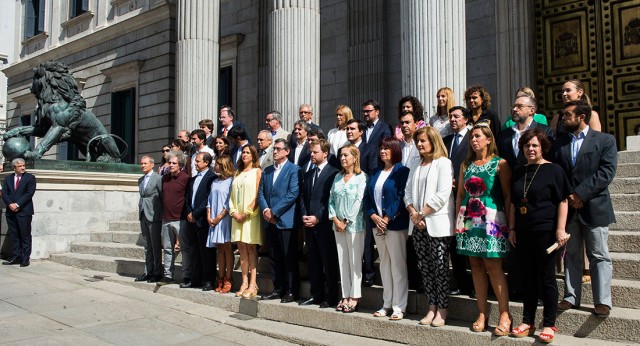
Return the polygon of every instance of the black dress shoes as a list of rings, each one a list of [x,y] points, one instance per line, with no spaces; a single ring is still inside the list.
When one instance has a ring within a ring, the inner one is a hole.
[[[162,276],[152,276],[146,281],[149,283],[155,283],[159,282],[162,278]]]
[[[365,287],[372,287],[373,285],[373,280],[363,280],[362,282],[362,286]]]
[[[289,293],[282,297],[280,303],[290,303],[295,301],[296,300],[294,295],[291,293]]]
[[[205,282],[202,288],[202,291],[212,291],[213,289],[211,282]]]
[[[319,306],[320,309],[329,308],[334,306],[330,304],[326,301],[325,301],[323,302],[319,305]]]
[[[3,262],[2,264],[5,265],[14,265],[21,264],[21,261],[16,258],[14,258],[8,261]]]
[[[303,306],[319,304],[318,303],[314,298],[310,298],[304,301],[299,303],[299,305]]]
[[[30,261],[24,261],[26,262],[22,262],[20,265],[20,267],[26,267],[30,265]]]
[[[263,295],[261,296],[261,300],[269,300],[280,299],[281,297],[279,292],[273,292],[268,295]]]
[[[163,277],[159,282],[158,280],[157,285],[165,285],[169,284],[173,282],[172,278],[168,277]]]
[[[152,276],[147,274],[143,274],[143,275],[136,278],[135,279],[136,282],[145,281],[151,280]]]

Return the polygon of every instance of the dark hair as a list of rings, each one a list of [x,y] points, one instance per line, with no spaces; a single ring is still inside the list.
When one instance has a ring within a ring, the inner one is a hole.
[[[161,164],[164,165],[167,161],[164,154],[164,150],[162,153]],[[172,145],[172,143],[170,143],[168,144],[164,145],[163,144],[162,149],[166,147],[171,151]]]
[[[223,105],[220,109],[220,111],[225,110],[227,111],[229,115],[233,118],[235,118],[235,113],[231,106],[225,105]]]
[[[196,157],[199,155],[203,156],[202,157],[202,160],[207,163],[208,166],[210,166],[213,159],[212,155],[207,152],[199,152]]]
[[[489,109],[489,108],[491,104],[491,97],[488,91],[483,87],[479,85],[475,85],[468,88],[467,89],[464,93],[464,98],[467,105],[470,98],[473,93],[477,92],[482,100],[482,109]]]
[[[318,128],[311,128],[308,133],[308,137],[317,136],[319,140],[320,139],[326,139],[326,137],[322,129]]]
[[[288,151],[290,151],[290,147],[289,143],[286,139],[282,138],[279,138],[275,140],[274,145],[277,143],[283,143],[284,145],[284,149]]]
[[[245,146],[241,149],[242,151],[246,148],[248,148],[252,156],[252,167],[255,168],[260,168],[259,159],[258,153],[256,147],[250,144]],[[236,174],[238,174],[245,169],[243,160],[241,155],[240,158],[237,163],[238,170],[237,170]]]
[[[216,156],[230,155],[230,142],[228,138],[223,135],[219,135],[214,138],[213,145],[213,149]],[[221,152],[219,152],[216,148],[215,144],[218,139],[222,140],[226,145],[226,148]]]
[[[410,102],[412,106],[413,110],[413,114],[414,122],[419,122],[417,121],[423,120],[424,114],[424,109],[422,103],[415,96],[407,95],[400,99],[398,106],[398,114],[400,119],[404,115],[402,109],[402,105],[406,102]]]
[[[467,120],[471,120],[471,116],[470,112],[467,108],[460,106],[456,106],[452,107],[448,110],[449,114],[456,110],[461,110],[463,114],[463,115]]]
[[[210,119],[204,119],[200,121],[199,122],[199,126],[206,126],[211,131],[213,131],[213,127],[214,125],[212,120]]]
[[[347,122],[347,125],[349,125],[353,123],[357,123],[359,131],[364,133],[366,130],[366,126],[364,122],[356,119],[352,119]]]
[[[408,112],[404,113],[401,113],[399,116],[399,120],[401,123],[401,119],[405,116],[410,115],[415,123],[417,124],[418,121],[424,119],[418,119],[418,117],[416,117],[415,112]]]
[[[362,108],[363,107],[370,105],[374,107],[374,109],[380,111],[381,109],[381,105],[377,100],[373,99],[369,99],[362,104]]]
[[[201,140],[203,140],[206,138],[206,134],[204,130],[199,129],[195,129],[197,130],[193,130],[190,134],[190,138],[191,137],[195,135]]]
[[[576,107],[574,111],[576,115],[584,114],[585,116],[584,122],[587,124],[589,123],[591,117],[592,109],[591,107],[586,101],[582,100],[574,100],[576,101],[571,101],[565,104],[565,109],[570,106],[574,106]]]
[[[531,129],[524,131],[520,138],[518,142],[518,147],[521,152],[523,151],[523,147],[530,141],[535,137],[537,138],[540,143],[543,155],[546,155],[550,149],[552,144],[550,140],[545,133],[541,129],[536,127],[536,128]]]
[[[397,163],[402,161],[402,154],[401,143],[397,138],[393,137],[386,137],[381,140],[379,147],[379,151],[384,148],[388,148],[391,152],[391,161],[394,165]],[[378,156],[378,162],[380,166],[383,166],[384,164],[379,155]]]
[[[238,138],[241,140],[247,140],[248,136],[246,132],[243,130],[241,126],[235,126],[231,128],[231,129],[227,134],[227,136],[234,139]]]

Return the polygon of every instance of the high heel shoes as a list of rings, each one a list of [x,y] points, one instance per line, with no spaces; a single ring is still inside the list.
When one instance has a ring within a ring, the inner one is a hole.
[[[259,289],[258,287],[254,285],[250,285],[248,289],[247,289],[242,293],[242,297],[248,299],[255,297],[258,293]],[[255,290],[251,291],[249,291],[253,288]]]
[[[231,280],[224,279],[224,283],[222,288],[220,291],[221,294],[225,294],[230,292],[231,290],[233,285],[233,281]]]
[[[498,324],[498,325],[494,330],[493,335],[498,337],[505,336],[509,335],[510,329],[511,331],[512,323],[511,316],[509,316],[509,318],[508,322],[505,322],[501,319]]]
[[[472,325],[471,330],[476,333],[483,332],[488,324],[488,318],[484,317],[486,318],[482,319],[478,318]]]
[[[218,278],[217,283],[217,285],[214,291],[216,292],[220,292],[222,290],[224,282],[224,278]]]
[[[235,294],[236,297],[241,297],[243,295],[244,291],[248,289],[248,284],[243,284],[240,288]]]

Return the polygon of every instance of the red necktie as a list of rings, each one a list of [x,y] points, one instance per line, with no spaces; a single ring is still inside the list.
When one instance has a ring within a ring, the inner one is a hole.
[[[223,131],[223,136],[225,136],[226,138],[227,134],[227,130],[225,127]]]
[[[15,184],[14,190],[17,190],[17,188],[19,184],[21,177],[20,175],[17,175],[17,178]]]

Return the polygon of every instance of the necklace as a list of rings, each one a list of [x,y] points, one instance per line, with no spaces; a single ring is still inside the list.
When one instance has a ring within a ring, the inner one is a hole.
[[[520,212],[522,215],[527,214],[527,209],[526,204],[528,201],[526,197],[527,193],[528,192],[537,173],[541,165],[542,164],[539,164],[534,173],[531,180],[527,186],[527,184],[528,166],[525,172],[525,178],[523,184],[523,197],[521,200]]]

